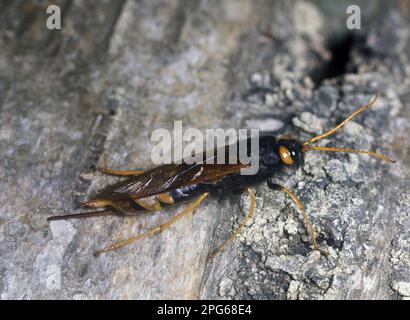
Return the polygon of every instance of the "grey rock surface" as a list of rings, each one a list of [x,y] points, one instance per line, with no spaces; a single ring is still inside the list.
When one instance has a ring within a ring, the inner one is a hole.
[[[63,30],[51,31],[45,28],[45,1],[0,1],[0,248],[0,299],[158,299],[215,298],[232,299],[410,299],[410,170],[409,156],[410,50],[409,18],[404,15],[406,2],[372,5],[367,1],[360,2],[368,19],[362,29],[345,35],[345,1],[336,9],[321,1],[135,1],[59,0],[63,15]],[[331,253],[327,259],[311,250],[308,236],[297,208],[285,195],[270,191],[264,184],[256,188],[256,207],[254,217],[239,237],[211,262],[207,256],[225,240],[243,217],[249,201],[248,195],[208,199],[191,215],[163,233],[140,241],[119,251],[94,258],[92,253],[117,239],[141,232],[166,220],[182,208],[176,208],[135,218],[103,218],[81,221],[45,222],[48,215],[76,211],[87,196],[116,179],[95,172],[95,166],[146,169],[150,167],[151,133],[154,128],[172,129],[174,119],[198,129],[260,127],[278,135],[287,132],[304,140],[331,127],[379,92],[377,104],[320,144],[376,150],[397,159],[393,166],[365,156],[310,152],[303,168],[278,175],[277,181],[292,189],[303,201],[319,235],[319,244]]]

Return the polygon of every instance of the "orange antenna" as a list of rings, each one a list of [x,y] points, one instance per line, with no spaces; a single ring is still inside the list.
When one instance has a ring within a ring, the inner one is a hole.
[[[306,151],[314,150],[323,151],[340,152],[353,153],[366,154],[383,160],[391,163],[395,163],[396,161],[388,157],[381,154],[369,151],[347,148],[338,148],[330,147],[312,146],[308,146],[303,150]]]
[[[378,95],[376,94],[374,98],[367,104],[361,107],[355,111],[337,126],[322,134],[312,138],[303,143],[303,151],[308,151],[313,150],[322,151],[339,152],[354,153],[365,154],[382,159],[382,160],[393,163],[397,161],[387,158],[389,157],[374,152],[362,150],[347,148],[324,147],[318,146],[311,146],[310,144],[321,139],[326,137],[332,134],[339,129],[356,116],[370,107],[377,101]]]
[[[357,110],[355,111],[348,117],[338,125],[337,126],[322,134],[318,136],[314,137],[307,141],[302,144],[305,146],[328,136],[332,134],[351,120],[356,116],[370,107],[376,102],[378,98],[378,94],[376,94],[374,98],[367,104],[361,107]]]

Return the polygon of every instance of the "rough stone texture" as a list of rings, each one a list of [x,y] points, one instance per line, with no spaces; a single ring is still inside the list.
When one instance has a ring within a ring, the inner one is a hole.
[[[0,299],[88,299],[114,298],[137,299],[173,298],[350,299],[410,299],[409,137],[410,67],[409,19],[399,13],[409,11],[406,1],[375,5],[373,1],[360,1],[365,18],[362,30],[345,37],[345,1],[330,7],[326,1],[163,1],[99,1],[57,0],[62,9],[64,18],[62,31],[48,31],[45,27],[45,1],[0,1],[0,4],[0,210]],[[263,185],[257,187],[255,216],[238,239],[213,261],[207,263],[207,257],[229,234],[243,216],[248,197],[231,196],[206,200],[194,215],[180,221],[169,230],[116,252],[94,258],[93,252],[114,240],[145,230],[174,215],[180,208],[136,218],[112,218],[46,223],[49,214],[75,210],[88,194],[116,179],[93,172],[96,165],[118,168],[150,168],[151,131],[156,128],[172,128],[173,120],[183,120],[185,127],[201,128],[258,126],[277,135],[288,131],[303,140],[332,126],[373,96],[377,90],[381,96],[377,105],[321,144],[378,150],[399,160],[392,166],[364,156],[310,152],[302,169],[278,175],[277,180],[295,191],[305,204],[319,235],[319,243],[332,254],[327,259],[311,251],[308,237],[298,210],[285,195],[272,192]]]

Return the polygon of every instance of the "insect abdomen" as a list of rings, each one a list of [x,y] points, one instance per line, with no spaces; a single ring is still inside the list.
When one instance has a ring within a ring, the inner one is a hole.
[[[204,184],[195,184],[188,186],[179,188],[169,192],[169,196],[174,200],[174,203],[190,200],[197,197],[205,192],[209,191],[204,189],[206,189]]]
[[[161,210],[164,206],[173,205],[173,204],[193,199],[204,193],[204,186],[198,185],[190,185],[192,186],[183,187],[173,190],[169,192],[143,198],[134,199],[133,200],[131,196],[128,201],[116,202],[112,203],[111,206],[125,214],[134,214],[139,213],[142,211],[156,211]]]

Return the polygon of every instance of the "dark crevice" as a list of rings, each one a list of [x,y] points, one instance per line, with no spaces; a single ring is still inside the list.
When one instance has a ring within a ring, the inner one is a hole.
[[[0,1],[0,17],[6,9],[11,5],[13,1],[11,0],[2,0],[4,1]]]
[[[176,46],[178,43],[187,19],[187,11],[189,10],[192,14],[196,9],[196,3],[189,1],[183,0],[179,2],[177,7],[174,11],[166,29],[166,34],[165,38],[168,45],[172,46]]]
[[[352,33],[347,33],[337,36],[333,35],[329,36],[326,45],[331,54],[331,59],[312,71],[309,76],[310,76],[317,87],[321,85],[324,80],[329,79],[335,78],[348,72],[353,73],[357,72],[349,64],[351,52],[354,44],[354,37]]]
[[[168,61],[174,59],[179,47],[180,38],[182,34],[187,21],[188,16],[187,13],[189,12],[191,16],[194,15],[198,8],[198,3],[194,1],[180,0],[176,8],[174,9],[170,19],[165,28],[165,33],[163,39],[159,42],[155,44],[157,50],[160,54],[161,59]]]
[[[114,9],[113,8],[114,13],[112,17],[112,21],[109,24],[109,25],[105,38],[102,43],[102,52],[108,52],[111,40],[113,36],[118,22],[124,9],[124,8],[126,1],[122,0],[117,2],[116,5]]]
[[[77,169],[78,171],[77,177],[74,189],[78,196],[74,198],[74,208],[78,209],[81,207],[84,200],[84,195],[88,193],[92,180],[82,179],[82,174],[85,173],[94,172],[100,158],[104,151],[104,147],[111,127],[112,120],[115,115],[115,111],[109,110],[108,112],[104,112],[96,116],[96,117],[93,121],[93,128],[91,130],[86,149],[82,153],[82,158]]]
[[[36,17],[39,13],[38,6],[34,5],[30,3],[23,3],[19,8],[23,14],[23,18],[18,27],[15,34],[16,39],[18,39],[22,38],[25,33],[35,21]]]

